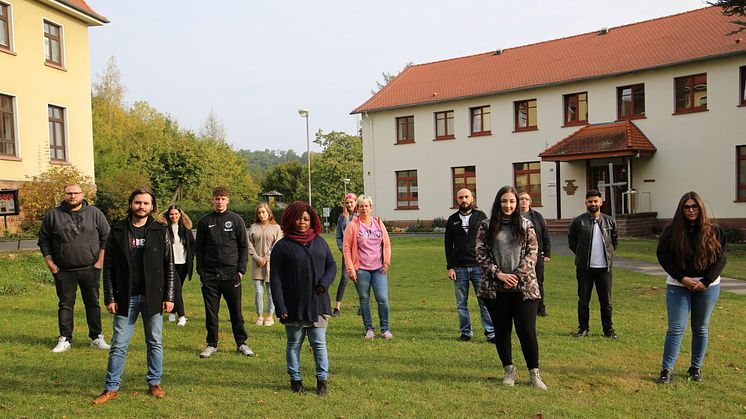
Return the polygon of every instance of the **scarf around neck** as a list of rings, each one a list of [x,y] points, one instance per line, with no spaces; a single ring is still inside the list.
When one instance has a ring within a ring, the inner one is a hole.
[[[314,229],[310,228],[303,233],[298,232],[294,230],[291,231],[285,236],[289,239],[299,243],[303,245],[308,245],[317,235]]]

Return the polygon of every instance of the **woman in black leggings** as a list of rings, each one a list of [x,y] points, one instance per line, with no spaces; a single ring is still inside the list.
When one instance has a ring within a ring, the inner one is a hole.
[[[498,192],[493,205],[490,218],[481,223],[477,234],[476,247],[477,260],[483,271],[483,279],[478,293],[490,314],[495,328],[496,347],[504,369],[504,384],[510,386],[515,385],[516,373],[512,358],[511,337],[513,323],[520,341],[522,350],[530,375],[530,385],[544,390],[548,389],[539,375],[538,363],[539,353],[536,332],[536,319],[540,293],[535,271],[538,249],[536,234],[531,223],[523,218],[517,210],[517,192],[512,186],[504,186]]]

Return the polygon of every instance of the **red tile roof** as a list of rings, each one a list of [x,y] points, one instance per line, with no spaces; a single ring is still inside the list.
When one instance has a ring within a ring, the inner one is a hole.
[[[76,10],[104,23],[108,23],[109,21],[106,17],[100,14],[95,11],[87,4],[85,0],[55,0],[58,2],[67,6],[71,7]]]
[[[487,95],[637,71],[728,55],[746,54],[746,43],[739,40],[743,35],[726,35],[736,28],[731,17],[723,16],[719,7],[708,7],[701,9],[609,29],[607,33],[595,32],[513,48],[504,49],[499,55],[494,52],[411,66],[405,70],[366,102],[355,109],[352,114]]]
[[[645,135],[633,122],[628,120],[617,122],[589,125],[584,126],[566,138],[548,148],[539,154],[543,161],[568,161],[595,158],[622,157],[627,156],[648,156],[653,154],[657,149]]]

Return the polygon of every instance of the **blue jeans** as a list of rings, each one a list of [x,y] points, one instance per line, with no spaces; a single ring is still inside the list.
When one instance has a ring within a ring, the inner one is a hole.
[[[261,316],[264,311],[264,291],[266,287],[266,291],[268,302],[268,311],[269,315],[274,314],[275,310],[274,304],[272,298],[271,289],[268,282],[261,280],[253,280],[255,291],[255,299],[256,313]]]
[[[454,283],[455,288],[456,304],[459,320],[460,334],[468,336],[473,335],[468,304],[469,285],[471,284],[475,293],[480,287],[482,275],[482,269],[478,266],[470,266],[466,267],[455,267],[456,279]],[[495,333],[491,318],[481,298],[477,298],[480,310],[480,314],[485,336],[489,339],[494,337]]]
[[[107,373],[105,379],[105,390],[118,391],[121,383],[121,376],[124,370],[129,344],[133,333],[135,324],[139,314],[143,314],[144,333],[147,350],[147,364],[148,370],[146,377],[148,385],[160,384],[163,372],[163,351],[162,340],[163,318],[160,312],[146,317],[147,305],[145,295],[130,297],[128,316],[115,315],[113,322],[113,333],[108,360]]]
[[[372,287],[377,304],[380,323],[380,331],[383,332],[389,331],[389,312],[388,289],[388,278],[386,273],[383,273],[378,270],[356,270],[357,280],[355,284],[357,289],[364,326],[366,330],[374,330],[370,304],[370,292]]]
[[[299,327],[286,325],[285,329],[287,337],[286,355],[287,371],[293,381],[301,380],[300,365],[301,346],[307,333],[309,341],[312,348],[316,367],[316,379],[325,381],[328,377],[328,370],[329,366],[325,334],[326,334],[326,328],[312,327]]]
[[[677,286],[668,284],[666,294],[668,321],[668,329],[665,340],[662,368],[672,370],[677,359],[683,335],[686,328],[688,315],[691,311],[692,350],[690,367],[701,368],[705,353],[708,340],[708,333],[710,317],[720,293],[720,284],[712,285],[702,292],[694,292],[683,286]]]

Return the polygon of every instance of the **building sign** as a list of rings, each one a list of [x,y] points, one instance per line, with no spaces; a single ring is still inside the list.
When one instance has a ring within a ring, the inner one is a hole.
[[[18,190],[0,190],[0,215],[6,216],[19,214],[18,195]]]

